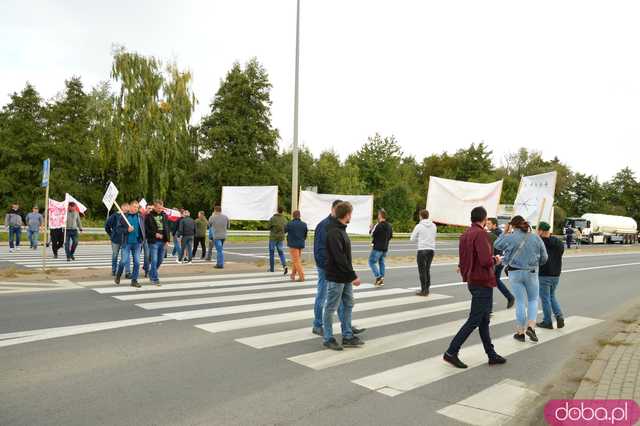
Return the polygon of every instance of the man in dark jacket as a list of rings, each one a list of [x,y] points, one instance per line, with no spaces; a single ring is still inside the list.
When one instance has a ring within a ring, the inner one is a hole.
[[[387,215],[385,209],[380,209],[378,213],[378,222],[374,225],[370,231],[372,239],[372,248],[368,262],[374,276],[375,280],[374,284],[377,286],[384,286],[385,264],[384,260],[387,254],[390,241],[393,235],[392,228],[386,219]]]
[[[542,328],[553,329],[552,314],[556,317],[557,328],[563,328],[565,324],[563,314],[555,295],[557,289],[562,268],[562,259],[564,252],[564,244],[557,238],[551,235],[551,225],[545,222],[540,222],[538,229],[538,234],[541,238],[544,244],[548,254],[548,259],[546,263],[539,268],[539,295],[542,303],[543,315],[543,321],[538,323],[537,326]]]
[[[495,267],[496,283],[499,290],[507,300],[507,310],[513,307],[515,302],[515,298],[501,279],[501,275],[505,265],[501,263],[497,263]],[[487,222],[487,228],[492,245],[502,233],[502,230],[498,227],[498,222],[496,218],[489,218]],[[493,251],[494,256],[502,256],[502,251],[494,248]]]
[[[196,230],[196,224],[193,218],[190,217],[190,213],[188,210],[184,210],[182,220],[180,221],[176,235],[180,240],[181,251],[179,257],[178,262],[186,263],[188,264],[192,263],[192,248]]]
[[[299,210],[292,212],[293,220],[287,223],[285,230],[287,237],[287,244],[289,248],[292,263],[291,280],[295,281],[297,273],[300,282],[304,282],[304,270],[302,264],[302,250],[304,249],[308,231],[307,224],[302,221],[300,217],[301,215]]]
[[[147,239],[149,247],[150,267],[149,274],[151,283],[155,285],[160,285],[158,274],[158,270],[160,267],[164,258],[165,248],[169,240],[170,231],[168,221],[164,212],[163,202],[157,199],[154,203],[153,210],[145,217],[145,236]]]
[[[481,339],[490,365],[503,364],[507,361],[495,352],[491,339],[489,326],[492,309],[493,289],[496,285],[495,266],[501,259],[493,254],[493,248],[485,227],[487,219],[487,211],[482,207],[476,207],[471,212],[471,219],[472,225],[461,235],[459,243],[459,268],[463,281],[468,284],[468,289],[472,296],[471,307],[468,319],[453,339],[443,358],[447,362],[458,368],[468,368],[459,358],[458,354],[461,347],[473,331],[478,328]]]
[[[133,261],[133,270],[130,276],[131,280],[131,286],[139,288],[138,280],[140,265],[140,257],[142,245],[145,239],[145,229],[143,218],[140,214],[138,201],[134,200],[129,205],[129,210],[126,216],[128,222],[123,225],[119,224],[118,228],[124,227],[124,230],[117,229],[116,232],[123,232],[125,236],[122,251],[121,261],[116,272],[115,284],[119,286],[122,273],[125,269],[129,267],[131,257]]]
[[[117,211],[110,215],[106,222],[104,227],[105,231],[109,236],[111,242],[112,252],[112,276],[115,277],[117,269],[118,269],[119,257],[121,257],[122,250],[126,236],[123,232],[127,229],[126,223],[122,214],[118,211]],[[120,208],[125,215],[129,212],[129,204],[125,202],[121,204]],[[126,263],[125,268],[126,277],[128,280],[130,273],[130,265]]]
[[[288,270],[284,253],[284,247],[283,243],[285,235],[285,229],[287,222],[283,214],[284,209],[278,206],[277,213],[272,216],[269,221],[270,236],[269,237],[269,252],[270,272],[275,272],[275,251],[277,250],[284,272],[284,276],[288,274]]]
[[[17,203],[13,203],[11,208],[5,216],[5,220],[4,224],[9,233],[9,251],[13,253],[14,249],[19,250],[20,243],[21,237],[21,228],[24,224],[24,214]]]
[[[351,242],[346,231],[347,225],[350,221],[352,213],[352,205],[346,201],[335,207],[335,216],[327,226],[326,249],[326,262],[327,296],[323,317],[324,346],[333,350],[341,350],[345,347],[356,347],[365,343],[354,335],[351,328],[351,319],[354,302],[353,295],[353,286],[359,286],[361,282],[354,270],[352,264]],[[344,314],[341,320],[342,334],[342,346],[337,342],[333,335],[333,315],[341,303],[344,303]]]

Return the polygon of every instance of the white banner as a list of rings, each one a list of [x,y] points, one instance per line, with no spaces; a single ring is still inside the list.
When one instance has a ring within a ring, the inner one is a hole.
[[[222,212],[231,220],[269,220],[273,214],[277,212],[278,196],[278,186],[222,186],[222,200],[221,204]]]
[[[116,200],[119,192],[117,188],[113,183],[114,182],[109,182],[109,184],[103,197],[102,201],[105,206],[107,210],[111,210],[113,204]]]
[[[71,195],[67,193],[66,192],[64,203],[68,205],[70,202],[74,202],[78,208],[80,213],[83,214],[87,211],[87,207],[80,202]]]
[[[48,215],[49,229],[59,229],[65,227],[65,221],[66,217],[67,205],[65,202],[60,202],[49,198],[49,210]]]
[[[440,178],[430,176],[426,207],[430,214],[430,218],[435,222],[452,225],[470,226],[470,212],[474,207],[483,206],[487,211],[489,217],[496,217],[502,189],[503,180],[491,183],[480,183],[466,182]]]
[[[548,173],[522,177],[517,195],[514,204],[514,215],[521,215],[533,226],[537,225],[539,221],[546,221],[553,226],[553,209],[557,172],[553,171]]]
[[[309,191],[301,191],[299,201],[299,209],[301,213],[301,219],[307,224],[309,229],[315,229],[316,225],[330,214],[332,203],[337,199],[350,202],[353,206],[353,211],[351,221],[347,228],[347,232],[353,234],[368,234],[372,219],[373,213],[373,195],[320,194]]]

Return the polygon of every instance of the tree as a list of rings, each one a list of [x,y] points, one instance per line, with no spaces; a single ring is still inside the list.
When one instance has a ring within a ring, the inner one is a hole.
[[[384,207],[388,214],[389,221],[393,223],[394,229],[399,232],[409,232],[413,228],[414,222],[413,216],[415,211],[415,203],[409,187],[406,183],[401,182],[389,188],[382,196],[379,204]]]
[[[374,194],[374,201],[381,196],[389,187],[395,183],[398,176],[398,168],[400,164],[402,156],[402,151],[397,141],[394,136],[384,137],[376,133],[374,136],[369,138],[367,143],[364,144],[351,158],[353,162],[359,169],[359,176],[365,187],[365,191]]]
[[[634,172],[630,168],[626,167],[619,171],[605,187],[607,202],[612,213],[634,217],[636,221],[640,221],[640,183],[636,180]]]

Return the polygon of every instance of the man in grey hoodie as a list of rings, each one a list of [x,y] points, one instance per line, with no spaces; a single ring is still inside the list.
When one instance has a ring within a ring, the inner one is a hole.
[[[216,263],[215,268],[220,269],[224,268],[224,259],[223,246],[227,235],[227,231],[229,228],[229,220],[227,216],[222,214],[221,207],[222,206],[216,205],[208,223],[210,228],[213,229],[213,240],[216,251]]]
[[[74,202],[69,202],[66,221],[66,230],[65,253],[68,262],[75,259],[74,255],[78,245],[79,239],[79,232],[83,231],[79,212],[77,206]]]
[[[430,268],[435,252],[436,236],[437,230],[436,226],[429,218],[429,213],[426,209],[420,210],[420,221],[415,227],[410,236],[410,240],[417,243],[417,260],[421,290],[416,293],[419,296],[429,296],[430,280]]]
[[[18,205],[20,204],[14,203],[11,208],[6,215],[4,224],[9,233],[9,251],[12,253],[15,249],[19,250],[21,235],[21,228],[24,223],[23,214]]]
[[[39,233],[40,229],[44,227],[44,219],[37,206],[34,206],[31,213],[28,214],[26,218],[26,224],[28,228],[28,236],[30,244],[30,248],[36,250],[38,245],[39,237]]]

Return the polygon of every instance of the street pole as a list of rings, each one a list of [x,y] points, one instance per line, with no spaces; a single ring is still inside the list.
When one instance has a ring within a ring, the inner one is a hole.
[[[295,64],[295,78],[294,101],[294,121],[293,138],[292,161],[292,186],[291,209],[292,212],[298,209],[298,192],[299,188],[298,177],[298,114],[299,92],[299,52],[300,20],[300,0],[297,0],[296,23],[296,41]]]
[[[43,246],[42,244],[43,250],[43,272],[47,273],[46,272],[46,262],[47,252],[46,252],[48,237],[48,213],[49,207],[48,209],[49,201],[49,184],[47,183],[45,194],[45,204],[44,227],[44,231]]]

